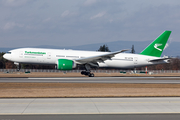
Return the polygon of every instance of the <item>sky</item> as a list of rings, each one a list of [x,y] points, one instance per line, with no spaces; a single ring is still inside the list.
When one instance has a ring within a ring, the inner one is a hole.
[[[115,41],[144,41],[153,40],[159,36],[163,31],[167,30],[171,30],[172,32],[170,39],[170,42],[179,41],[180,33],[180,0],[0,0],[0,47],[11,47],[15,48],[16,47],[37,46],[42,45],[65,46],[73,46],[89,44],[110,42]]]

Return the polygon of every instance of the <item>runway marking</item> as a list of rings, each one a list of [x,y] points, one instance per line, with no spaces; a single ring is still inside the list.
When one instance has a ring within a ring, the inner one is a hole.
[[[67,77],[59,77],[61,78],[55,77],[57,78],[0,78],[0,83],[9,83],[13,82],[20,83],[121,83],[119,84],[126,83],[141,84],[145,83],[150,84],[180,84],[180,77]]]

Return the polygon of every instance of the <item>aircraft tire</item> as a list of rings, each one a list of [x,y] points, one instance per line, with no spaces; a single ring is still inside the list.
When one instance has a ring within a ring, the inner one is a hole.
[[[83,71],[81,73],[82,75],[86,75],[84,74],[87,72]]]
[[[94,77],[94,75],[95,74],[91,73],[90,72],[89,77]]]

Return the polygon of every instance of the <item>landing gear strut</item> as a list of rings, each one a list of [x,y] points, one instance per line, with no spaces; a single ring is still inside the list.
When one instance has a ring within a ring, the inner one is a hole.
[[[17,71],[19,71],[20,70],[19,65],[19,63],[15,62],[14,63],[17,67]]]
[[[94,77],[94,76],[93,72],[92,74],[90,70],[91,68],[89,64],[86,64],[85,67],[86,70],[81,72],[82,75],[85,75],[90,77]]]

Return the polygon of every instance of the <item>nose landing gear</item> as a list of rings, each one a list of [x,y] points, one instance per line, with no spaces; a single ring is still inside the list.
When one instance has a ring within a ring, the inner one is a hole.
[[[19,71],[20,70],[19,65],[19,63],[15,62],[14,63],[17,67],[17,71]]]

